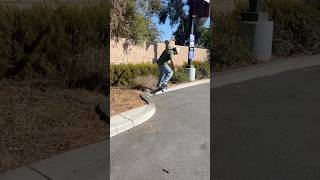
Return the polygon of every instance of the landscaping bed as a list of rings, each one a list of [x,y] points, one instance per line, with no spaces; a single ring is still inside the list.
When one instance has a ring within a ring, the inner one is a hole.
[[[111,106],[110,110],[111,116],[118,114],[122,112],[128,111],[128,110],[132,109],[146,105],[146,103],[140,98],[140,94],[143,92],[139,90],[135,90],[124,88],[111,88],[110,95],[110,102]]]
[[[44,159],[84,146],[107,139],[106,123],[100,120],[95,110],[96,105],[102,100],[103,95],[98,92],[79,89],[65,89],[58,86],[53,82],[47,81],[8,81],[10,82],[1,81],[0,88],[0,161],[0,172],[20,167]]]

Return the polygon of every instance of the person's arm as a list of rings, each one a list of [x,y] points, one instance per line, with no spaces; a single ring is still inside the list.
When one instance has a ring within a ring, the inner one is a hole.
[[[172,66],[175,72],[176,70],[177,72],[177,68],[176,65],[173,60],[171,60]]]
[[[171,54],[170,57],[171,63],[174,70],[175,71],[177,71],[177,68],[175,63],[173,59],[173,54]]]

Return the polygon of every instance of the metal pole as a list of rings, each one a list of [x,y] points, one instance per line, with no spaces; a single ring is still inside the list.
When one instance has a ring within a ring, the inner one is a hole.
[[[195,16],[193,14],[192,19],[192,23],[191,30],[191,34],[194,34],[194,18]]]
[[[189,51],[188,55],[189,53],[188,58],[188,66],[190,69],[192,61],[193,60],[192,57],[194,54],[194,23],[195,17],[196,16],[192,15],[191,20],[191,27],[189,43],[189,46],[188,53]],[[191,38],[192,36],[193,38],[193,39]]]

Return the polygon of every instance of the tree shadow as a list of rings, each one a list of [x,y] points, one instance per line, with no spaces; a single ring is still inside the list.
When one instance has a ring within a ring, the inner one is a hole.
[[[99,119],[109,124],[110,124],[110,109],[107,107],[109,107],[108,104],[107,97],[103,102],[95,106],[97,107],[95,108],[96,112],[99,116]]]
[[[156,42],[149,42],[148,44],[147,42],[146,51],[148,50],[150,46],[153,46],[154,56],[152,60],[152,63],[156,63],[158,58],[157,59],[158,55],[158,43]]]

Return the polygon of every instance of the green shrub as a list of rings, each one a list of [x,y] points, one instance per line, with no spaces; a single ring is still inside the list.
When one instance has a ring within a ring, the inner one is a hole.
[[[237,66],[241,66],[251,64],[255,61],[254,60],[248,42],[242,39],[239,35],[239,22],[241,18],[241,13],[247,9],[248,3],[242,0],[240,1],[234,1],[236,2],[234,11],[226,13],[214,13],[213,17],[213,25],[211,39],[210,50],[211,70],[214,71],[219,70],[226,67]]]
[[[240,37],[223,33],[214,33],[213,35],[213,39],[211,45],[212,50],[210,54],[212,60],[212,64],[213,68],[212,69],[218,70],[222,68],[234,66],[241,66],[249,64],[252,64],[254,61],[249,47],[249,43],[240,38]]]
[[[266,0],[265,11],[270,12],[271,19],[273,19],[274,23],[273,48],[273,54],[285,57],[296,54],[315,54],[320,53],[320,5],[316,5],[306,4],[302,1],[292,0]],[[236,66],[240,66],[255,63],[256,61],[252,56],[248,43],[241,39],[238,32],[239,22],[241,19],[241,13],[247,11],[248,7],[248,1],[244,0],[237,1],[238,2],[234,11],[229,13],[214,13],[213,18],[213,25],[210,48],[210,58],[213,63],[210,64],[213,66],[212,70],[218,70],[225,67]]]
[[[138,77],[143,76],[153,75],[157,77],[158,77],[159,71],[158,73],[158,68],[156,64],[146,63],[142,64],[118,64],[116,65],[114,64],[110,66],[110,80],[111,86],[124,86],[131,87],[135,85],[135,84],[134,80]]]
[[[266,5],[274,21],[275,25],[274,31],[273,50],[275,54],[286,57],[295,54],[305,53],[310,54],[315,54],[320,52],[320,8],[317,6],[308,5],[301,1],[289,0],[266,0]]]
[[[200,61],[193,61],[193,64],[196,69],[196,79],[201,79],[210,78],[210,66],[209,61],[202,62]]]
[[[185,66],[179,66],[178,68],[177,66],[177,71],[175,72],[174,73],[171,79],[172,82],[176,83],[180,83],[188,81],[188,75],[187,77]]]
[[[110,67],[110,82],[111,86],[124,86],[132,88],[132,87],[141,86],[147,83],[147,86],[151,86],[149,82],[144,84],[142,80],[151,81],[155,84],[156,83],[154,79],[159,77],[159,72],[157,64],[145,63],[140,64],[112,64]],[[210,66],[208,62],[202,62],[194,61],[193,63],[196,69],[197,67],[196,74],[196,78],[199,79],[210,78]],[[177,83],[185,82],[188,81],[188,77],[186,73],[186,69],[185,65],[177,67],[177,72],[174,73],[171,81]]]
[[[35,6],[29,9],[20,9],[12,7],[0,7],[0,78],[29,79],[40,78],[64,81],[67,86],[79,86],[94,89],[97,85],[92,84],[102,84],[101,80],[105,71],[103,67],[106,60],[107,45],[106,40],[109,36],[108,29],[108,15],[109,9],[105,5],[94,7],[83,7],[71,6],[59,7],[55,9],[43,6]]]

